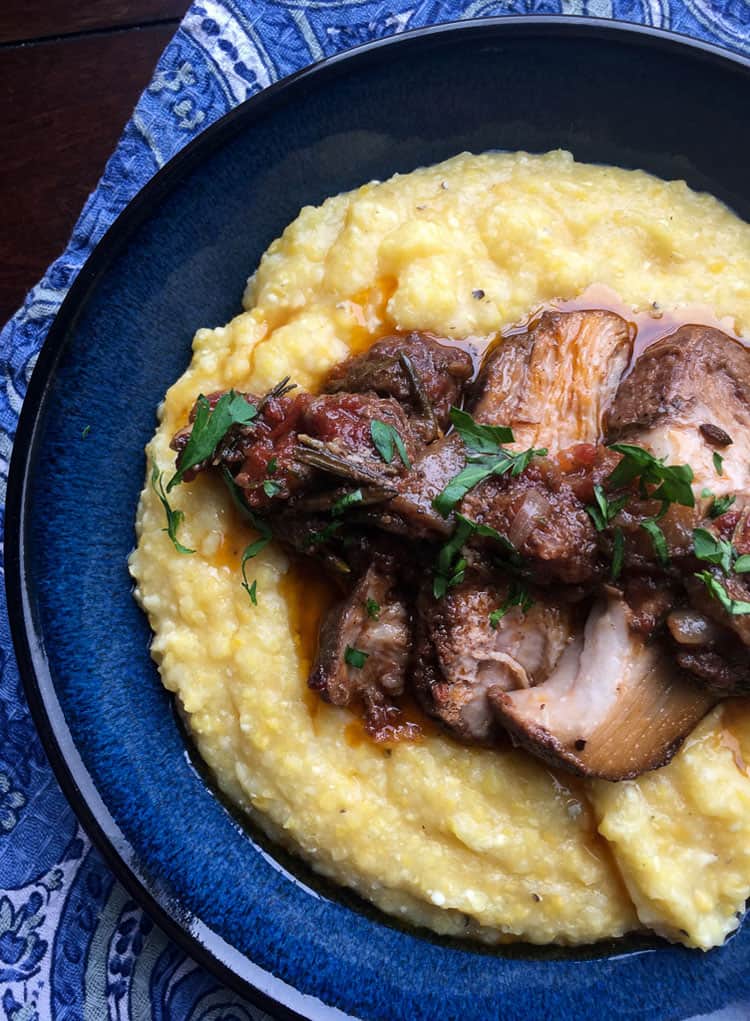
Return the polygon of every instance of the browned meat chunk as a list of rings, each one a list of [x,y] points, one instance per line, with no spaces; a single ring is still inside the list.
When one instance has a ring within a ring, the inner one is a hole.
[[[397,400],[415,420],[415,428],[423,441],[429,443],[438,437],[438,431],[447,428],[450,406],[460,404],[463,386],[473,373],[471,357],[459,348],[440,341],[430,334],[413,332],[405,335],[394,335],[378,341],[364,353],[341,363],[331,371],[324,387],[327,392],[370,392]]]
[[[465,450],[462,442],[456,434],[451,434],[424,448],[414,461],[411,470],[390,481],[397,493],[392,499],[369,512],[364,519],[384,530],[415,539],[445,539],[453,529],[453,520],[442,517],[433,507],[433,500],[465,464]]]
[[[630,627],[646,639],[650,638],[660,630],[679,598],[678,589],[665,578],[644,574],[632,574],[623,580],[623,595],[630,613]]]
[[[632,336],[629,326],[622,318],[608,311],[588,310],[573,312],[545,312],[524,332],[502,339],[485,360],[474,387],[475,396],[470,409],[478,422],[505,425],[513,429],[518,448],[545,447],[552,453],[580,442],[596,443],[602,438],[604,416],[631,358]]]
[[[346,599],[330,608],[321,628],[318,655],[309,679],[310,688],[319,692],[326,701],[338,706],[351,706],[362,712],[367,731],[378,741],[415,737],[420,732],[417,725],[405,722],[395,701],[404,691],[406,668],[411,646],[410,614],[396,579],[394,562],[388,558],[376,558]]]
[[[419,444],[399,403],[389,398],[380,398],[372,394],[335,394],[319,396],[303,393],[298,395],[261,398],[243,394],[247,401],[260,409],[257,417],[247,425],[233,425],[220,441],[210,458],[194,468],[187,478],[208,467],[223,468],[229,471],[249,508],[261,511],[288,499],[293,495],[344,478],[355,481],[383,479],[407,470],[398,456],[386,465],[374,443],[371,432],[373,421],[380,421],[396,432],[403,442],[407,460],[414,459]],[[178,467],[191,430],[186,428],[175,435],[172,445],[178,452]],[[222,394],[214,394],[208,401],[213,407]],[[191,414],[191,422],[195,417],[195,408]]]
[[[413,681],[417,695],[425,711],[438,719],[461,740],[486,742],[498,737],[498,725],[491,698],[492,692],[528,687],[544,680],[554,668],[572,634],[572,612],[570,607],[550,601],[536,603],[525,611],[515,605],[500,617],[498,612],[509,596],[509,583],[499,579],[493,582],[474,574],[439,600],[433,597],[431,581],[421,588],[417,606],[413,668]]]
[[[591,611],[584,632],[571,642],[545,683],[508,692],[494,690],[490,697],[513,740],[546,761],[583,775],[600,777],[612,781],[633,777],[666,764],[689,733],[715,702],[714,697],[682,675],[660,643],[647,643],[629,627],[628,612],[621,598],[611,597],[600,601]]]
[[[729,492],[747,493],[750,488],[750,349],[715,328],[689,324],[647,348],[638,359],[632,372],[620,387],[608,415],[607,442],[624,442],[638,444],[671,464],[689,464],[694,470],[696,494],[706,485],[717,495]],[[713,455],[718,452],[723,460],[721,475],[717,471]]]
[[[472,521],[490,527],[507,539],[521,557],[532,581],[544,585],[557,583],[581,585],[590,585],[602,577],[604,562],[599,552],[597,533],[581,496],[581,480],[588,475],[588,490],[592,490],[591,463],[597,448],[581,443],[565,454],[566,473],[561,470],[559,460],[552,458],[536,458],[517,478],[507,475],[491,478],[470,491],[462,501],[461,513]],[[474,540],[484,547],[492,546],[492,539],[481,537]]]

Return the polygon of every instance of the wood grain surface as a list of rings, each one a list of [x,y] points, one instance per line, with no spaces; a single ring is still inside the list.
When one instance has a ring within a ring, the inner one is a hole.
[[[0,30],[4,38],[31,38],[31,32],[58,37],[19,45],[0,45],[0,200],[0,325],[8,319],[50,263],[65,246],[81,208],[96,183],[143,88],[147,85],[159,56],[178,26],[177,17],[188,7],[188,0],[99,0],[89,4],[70,0],[30,0],[0,0]],[[151,19],[152,24],[121,28],[135,19]]]

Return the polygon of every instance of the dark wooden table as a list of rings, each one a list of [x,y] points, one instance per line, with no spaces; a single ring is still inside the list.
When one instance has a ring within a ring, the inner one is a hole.
[[[0,232],[0,326],[10,317],[47,266],[62,251],[84,201],[96,183],[143,88],[147,85],[157,60],[189,5],[189,0],[0,0]]]

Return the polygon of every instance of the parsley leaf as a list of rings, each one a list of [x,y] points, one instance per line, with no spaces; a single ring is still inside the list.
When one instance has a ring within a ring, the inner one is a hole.
[[[523,584],[516,579],[512,579],[507,597],[503,604],[489,615],[489,621],[490,625],[493,629],[497,629],[500,621],[513,607],[518,606],[524,615],[534,604],[534,601]]]
[[[263,490],[267,497],[272,498],[280,492],[282,487],[279,483],[272,480],[264,480],[263,485]]]
[[[332,522],[319,531],[311,531],[305,539],[304,546],[317,546],[329,540],[343,526],[341,521],[336,520]]]
[[[350,507],[356,504],[363,502],[363,494],[361,489],[357,489],[353,491],[345,494],[342,497],[335,501],[331,508],[332,515],[336,516],[341,514]]]
[[[461,437],[466,447],[479,453],[495,453],[499,451],[501,444],[513,442],[513,432],[509,427],[477,424],[469,413],[455,407],[450,407],[450,420]]]
[[[617,580],[621,572],[624,558],[624,536],[621,528],[618,526],[614,528],[613,541],[613,555],[611,567],[611,577],[613,581]]]
[[[710,519],[716,519],[722,515],[736,502],[736,495],[724,495],[726,496],[714,498],[708,512]]]
[[[609,501],[601,485],[595,484],[594,489],[595,505],[589,505],[584,508],[591,518],[597,531],[603,531],[624,507],[628,500],[628,495]]]
[[[369,653],[367,653],[354,647],[347,645],[345,651],[344,659],[347,665],[359,669],[363,668],[366,661],[369,657]]]
[[[693,508],[695,501],[692,489],[693,471],[689,465],[666,465],[663,459],[658,459],[644,449],[635,445],[614,443],[609,448],[622,454],[622,459],[611,474],[608,480],[614,488],[628,485],[637,478],[640,480],[642,496],[670,503],[676,503]],[[656,490],[649,494],[644,488],[648,484],[657,486]]]
[[[460,583],[464,578],[467,561],[459,555],[463,546],[474,530],[473,524],[466,518],[460,520],[453,534],[446,544],[439,551],[433,583],[433,593],[436,599],[442,598],[450,588]]]
[[[718,537],[706,529],[698,528],[693,531],[693,539],[694,551],[697,558],[720,566],[728,575],[731,571],[734,558],[734,551],[731,543]]]
[[[499,447],[496,454],[470,457],[468,464],[459,472],[433,500],[433,506],[443,517],[447,517],[467,492],[492,475],[501,475],[509,472],[514,477],[520,474],[526,468],[533,457],[546,455],[547,450],[543,448],[535,449],[531,448],[516,454]]]
[[[186,472],[211,456],[232,425],[236,424],[247,425],[257,416],[257,409],[242,396],[231,389],[219,399],[212,412],[208,399],[202,394],[198,397],[196,414],[188,441],[179,459],[178,469],[167,485],[167,493],[182,482]]]
[[[738,557],[733,566],[734,572],[738,574],[747,573],[750,569],[750,555],[745,554]]]
[[[163,529],[168,535],[178,553],[187,555],[194,554],[195,550],[186,547],[177,539],[177,531],[184,518],[184,511],[177,509],[171,509],[165,492],[162,474],[154,463],[151,475],[151,484],[164,509],[166,516],[167,526]]]
[[[723,463],[724,459],[719,453],[715,451],[712,458],[714,467],[718,476],[723,476]]]
[[[702,572],[697,572],[695,576],[703,581],[710,594],[721,604],[726,611],[732,615],[744,615],[750,613],[750,602],[741,600],[735,600],[730,597],[725,587],[712,575],[710,571],[704,571]]]
[[[277,456],[273,456],[269,461],[267,465],[267,471],[269,475],[273,475],[276,471],[278,466]]]
[[[248,561],[254,558],[268,545],[271,540],[271,531],[265,523],[260,523],[262,527],[262,532],[258,539],[249,544],[244,551],[241,562],[241,570],[243,579],[242,586],[247,592],[253,605],[257,605],[257,580],[249,582],[246,574]]]
[[[394,446],[403,464],[407,468],[411,468],[411,463],[408,457],[402,438],[394,426],[377,419],[372,419],[370,431],[373,443],[380,455],[386,463],[391,463],[394,455]]]
[[[459,522],[464,523],[470,528],[467,538],[472,534],[475,534],[495,540],[503,549],[507,553],[517,556],[517,550],[506,536],[490,526],[473,521],[461,514],[457,512],[456,517]]]
[[[379,620],[380,612],[380,606],[376,600],[368,597],[365,604],[366,610],[368,617],[376,621]]]
[[[666,539],[662,530],[654,519],[645,519],[640,522],[640,527],[648,533],[652,541],[653,546],[660,563],[665,566],[669,563],[669,553]]]

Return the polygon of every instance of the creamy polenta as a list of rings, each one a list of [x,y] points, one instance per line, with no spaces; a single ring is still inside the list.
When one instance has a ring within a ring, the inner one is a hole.
[[[352,714],[311,697],[306,686],[318,620],[329,594],[323,583],[272,543],[253,561],[257,606],[241,586],[240,558],[253,534],[239,521],[224,488],[203,475],[169,494],[173,507],[185,512],[179,540],[195,553],[179,554],[164,532],[164,510],[150,485],[142,493],[137,519],[138,545],[130,560],[137,595],[155,631],[152,649],[166,687],[177,695],[201,753],[227,795],[315,868],[405,920],[452,935],[580,944],[646,927],[694,948],[716,946],[736,925],[750,888],[750,707],[738,701],[712,711],[668,767],[622,783],[572,781],[522,752],[461,746],[434,729],[420,741],[383,747],[365,739]],[[580,164],[564,151],[540,156],[509,154],[468,155],[331,198],[318,208],[306,207],[268,250],[246,288],[243,312],[226,326],[196,332],[191,365],[167,393],[147,459],[169,475],[175,462],[169,442],[198,395],[229,388],[261,393],[288,374],[300,387],[314,390],[331,366],[390,331],[415,329],[483,343],[545,301],[573,298],[594,283],[608,285],[636,310],[704,303],[745,335],[750,329],[750,228],[713,198],[639,172]]]

